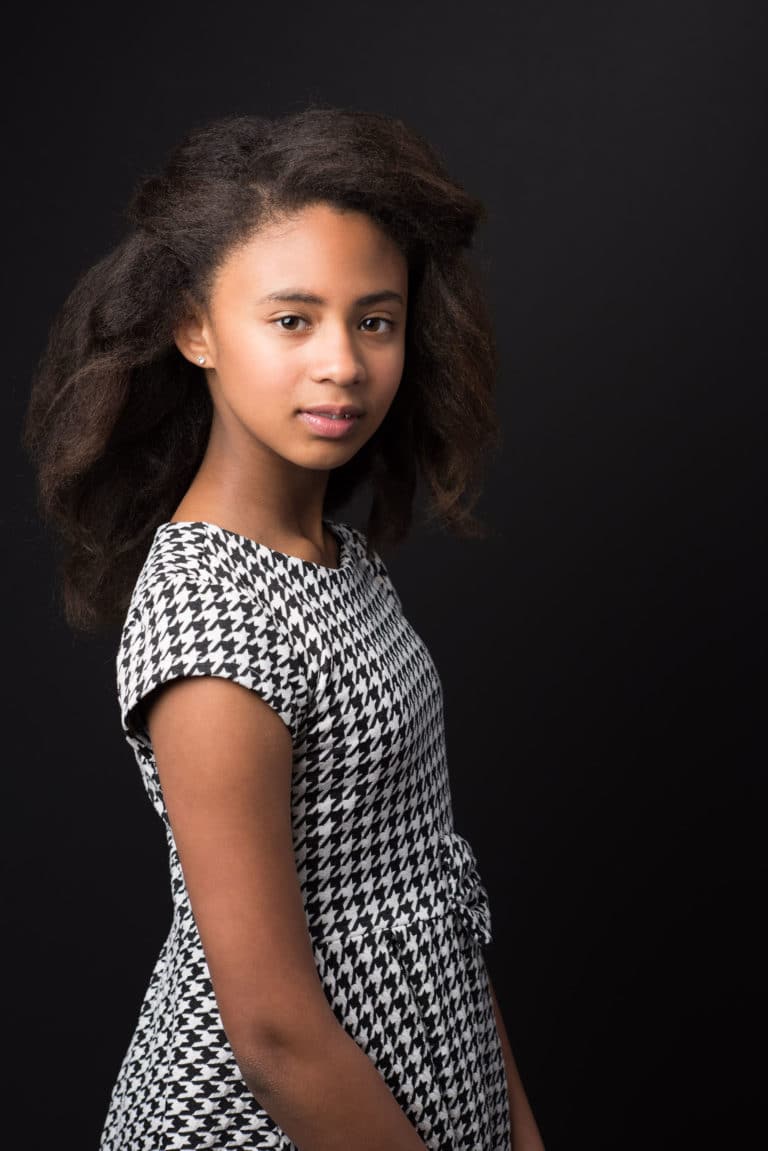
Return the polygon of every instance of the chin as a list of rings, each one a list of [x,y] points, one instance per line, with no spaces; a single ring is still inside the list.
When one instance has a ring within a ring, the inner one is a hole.
[[[353,448],[346,444],[343,450],[339,445],[330,450],[326,449],[313,454],[312,458],[308,460],[302,465],[311,469],[322,470],[331,470],[342,466],[355,456],[360,449],[359,445]]]

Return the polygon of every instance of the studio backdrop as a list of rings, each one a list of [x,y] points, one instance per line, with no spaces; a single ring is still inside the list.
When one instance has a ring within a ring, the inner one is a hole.
[[[476,510],[488,529],[485,539],[458,539],[434,528],[423,491],[410,538],[384,556],[411,623],[428,644],[441,676],[456,827],[474,843],[494,916],[487,959],[525,1085],[549,1149],[741,1146],[754,1124],[757,1077],[746,1040],[757,976],[752,926],[758,914],[756,694],[762,662],[761,479],[765,440],[765,7],[745,0],[577,4],[556,0],[516,0],[508,4],[209,6],[26,10],[6,48],[5,83],[5,558],[4,883],[7,1103],[23,1148],[95,1148],[112,1085],[170,916],[165,839],[119,725],[114,664],[118,633],[75,636],[62,620],[52,537],[38,520],[32,471],[19,443],[31,378],[54,315],[79,274],[121,238],[129,193],[187,129],[227,112],[284,114],[316,101],[397,115],[434,142],[454,176],[488,208],[473,256],[491,301],[500,356],[496,398],[504,435]],[[340,517],[362,527],[368,507],[363,493]]]

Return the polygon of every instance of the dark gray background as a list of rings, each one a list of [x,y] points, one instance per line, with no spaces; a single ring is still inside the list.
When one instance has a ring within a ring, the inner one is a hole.
[[[31,374],[52,317],[79,273],[121,237],[123,208],[137,176],[154,168],[187,127],[227,111],[285,113],[313,99],[399,115],[430,138],[458,178],[490,211],[477,247],[487,273],[502,360],[497,390],[505,437],[479,509],[494,531],[488,542],[458,541],[418,523],[412,538],[387,560],[410,619],[430,646],[443,681],[456,825],[473,843],[493,905],[494,941],[486,953],[519,1064],[548,1148],[736,1147],[752,1128],[758,1079],[748,1046],[758,982],[754,930],[758,904],[757,776],[764,759],[754,707],[764,659],[762,460],[765,448],[765,6],[740,0],[652,0],[606,3],[526,0],[507,4],[421,5],[78,6],[21,15],[4,49],[6,498],[3,508],[5,559],[4,879],[6,1096],[23,1148],[95,1148],[108,1097],[168,922],[165,841],[119,727],[114,680],[115,640],[70,635],[56,607],[51,543],[35,516],[32,474],[17,443]]]

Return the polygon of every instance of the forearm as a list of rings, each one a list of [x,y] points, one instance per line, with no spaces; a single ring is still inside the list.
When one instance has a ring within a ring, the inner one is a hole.
[[[496,1024],[503,1054],[507,1083],[511,1124],[511,1151],[544,1151],[544,1145],[534,1116],[525,1092],[511,1048],[498,1001],[489,975],[489,982]]]
[[[243,1060],[241,1067],[246,1081],[261,1105],[292,1141],[306,1151],[347,1151],[351,1148],[363,1148],[367,1151],[426,1151],[426,1145],[400,1106],[374,1063],[339,1024],[332,1024],[310,1044],[305,1038],[293,1043],[285,1043],[260,1059],[258,1071],[251,1071]]]

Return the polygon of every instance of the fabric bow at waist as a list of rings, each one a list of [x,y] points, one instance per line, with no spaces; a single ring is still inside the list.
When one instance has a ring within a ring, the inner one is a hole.
[[[492,938],[491,915],[488,894],[482,882],[473,850],[467,839],[455,832],[445,832],[439,838],[439,849],[448,901],[455,907],[469,931],[484,944],[490,943]]]
[[[469,933],[485,945],[492,939],[491,916],[487,892],[480,878],[476,860],[470,844],[463,836],[452,830],[436,834],[425,846],[418,873],[408,876],[395,872],[379,885],[368,879],[359,883],[353,880],[337,886],[330,882],[305,894],[305,910],[311,935],[315,941],[327,943],[353,936],[359,936],[455,913]]]

